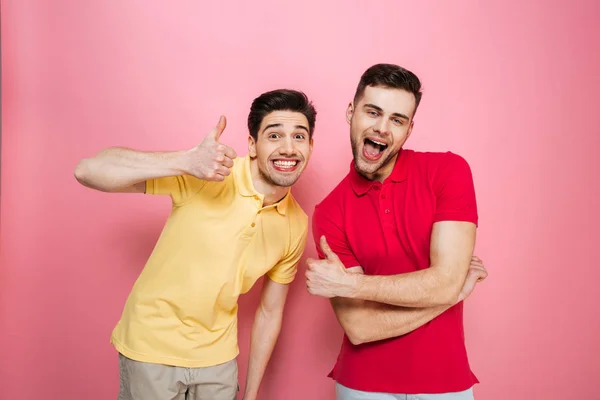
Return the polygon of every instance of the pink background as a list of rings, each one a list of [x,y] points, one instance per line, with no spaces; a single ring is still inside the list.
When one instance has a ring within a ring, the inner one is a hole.
[[[114,399],[118,389],[117,356],[108,341],[128,293],[153,246],[169,210],[169,199],[134,195],[112,195],[93,192],[77,185],[72,172],[78,160],[113,144],[147,150],[180,150],[197,144],[224,112],[230,121],[222,139],[246,154],[246,117],[252,99],[263,91],[288,86],[306,91],[319,109],[314,157],[294,192],[308,212],[345,175],[351,156],[344,110],[364,69],[377,62],[393,62],[414,70],[424,81],[424,97],[408,147],[420,150],[451,150],[466,157],[474,170],[481,220],[476,253],[486,261],[491,277],[467,300],[465,321],[471,365],[482,382],[475,390],[477,399],[600,399],[596,380],[600,373],[600,319],[598,309],[598,205],[599,137],[600,5],[593,1],[530,1],[522,5],[505,1],[418,2],[384,1],[361,2],[308,0],[285,3],[269,0],[251,2],[6,0],[2,2],[2,153],[0,289],[0,397],[4,399]],[[326,376],[334,362],[342,335],[326,300],[305,293],[301,272],[291,291],[282,335],[264,381],[261,399],[333,399],[333,384]],[[244,383],[251,321],[258,290],[242,298],[240,378]],[[305,256],[316,255],[311,241]]]

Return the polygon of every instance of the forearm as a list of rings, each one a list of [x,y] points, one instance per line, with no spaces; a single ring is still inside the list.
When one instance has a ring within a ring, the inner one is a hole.
[[[88,187],[107,192],[117,192],[150,179],[184,174],[186,161],[184,151],[166,152],[145,152],[124,148],[113,147],[102,151],[92,158],[83,159],[76,167],[75,176],[80,183]]]
[[[331,301],[339,322],[350,340],[355,345],[387,339],[404,335],[413,331],[434,319],[448,309],[450,305],[422,308],[412,308],[400,307],[368,301],[338,298]]]
[[[271,312],[267,312],[258,306],[251,335],[251,342],[244,400],[249,400],[256,399],[263,376],[271,356],[281,329],[282,319],[282,311]]]
[[[433,267],[409,273],[389,276],[373,275],[357,275],[348,297],[356,299],[366,300],[398,306],[409,307],[429,307],[446,306],[456,303],[466,275],[466,268],[464,275],[454,274],[446,274]]]

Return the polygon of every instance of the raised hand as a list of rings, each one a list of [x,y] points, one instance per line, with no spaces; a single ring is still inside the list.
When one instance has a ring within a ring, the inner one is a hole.
[[[471,262],[464,285],[459,296],[458,301],[462,301],[466,299],[473,291],[477,283],[483,281],[488,275],[488,273],[484,266],[483,262],[478,256],[473,256]]]
[[[203,180],[214,181],[223,181],[230,173],[230,169],[233,165],[233,161],[237,156],[235,151],[230,147],[224,144],[220,143],[220,137],[226,126],[226,120],[225,116],[221,116],[217,125],[209,134],[205,136],[201,143],[190,150],[186,154],[187,173]]]

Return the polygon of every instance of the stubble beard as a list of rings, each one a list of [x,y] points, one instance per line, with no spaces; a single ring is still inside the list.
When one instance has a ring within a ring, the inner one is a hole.
[[[268,167],[264,167],[259,164],[259,173],[264,182],[271,186],[284,187],[290,187],[299,179],[300,173],[292,176],[281,176],[273,177],[269,172]]]
[[[356,141],[352,135],[351,139],[351,143],[353,155],[354,165],[356,170],[360,175],[369,180],[372,180],[376,178],[377,172],[379,170],[388,164],[394,157],[398,153],[391,153],[386,156],[380,160],[376,163],[367,162],[363,158],[361,150],[361,145],[364,141]]]

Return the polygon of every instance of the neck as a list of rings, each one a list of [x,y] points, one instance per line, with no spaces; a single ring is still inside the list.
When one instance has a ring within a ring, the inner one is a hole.
[[[253,185],[256,191],[260,193],[264,196],[263,206],[268,206],[276,203],[283,199],[289,191],[289,187],[283,187],[274,185],[265,181],[260,172],[257,163],[255,159],[250,159],[250,166],[251,174]]]

